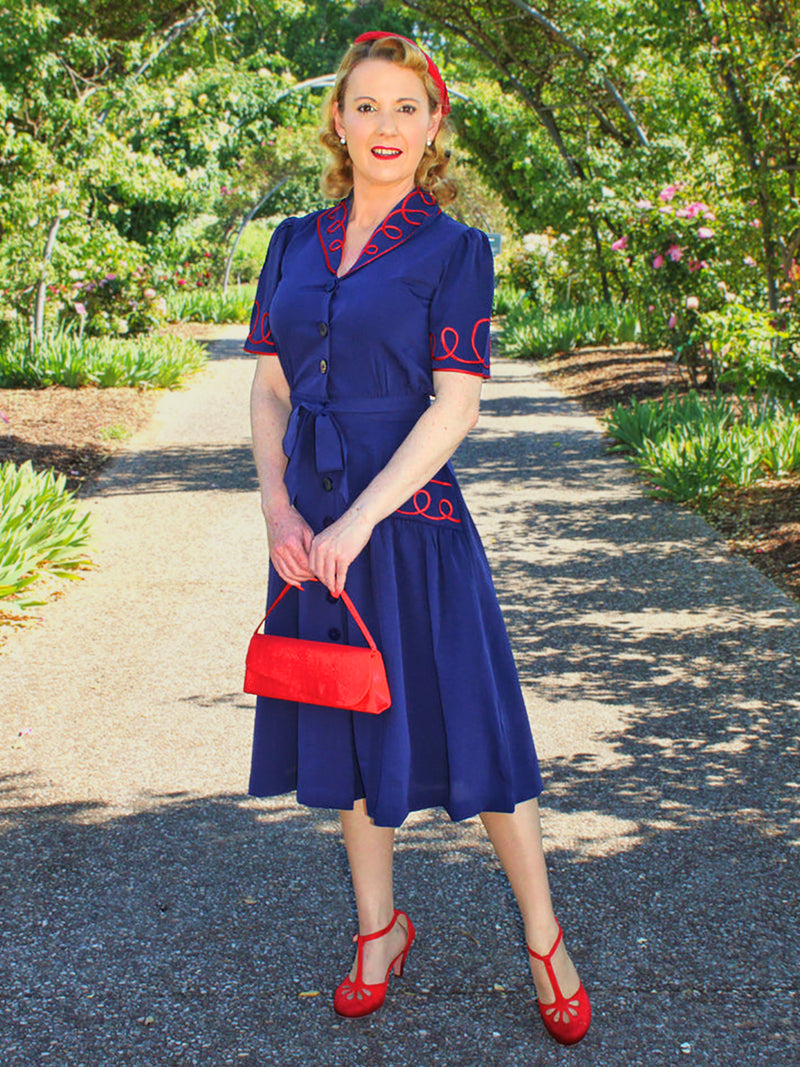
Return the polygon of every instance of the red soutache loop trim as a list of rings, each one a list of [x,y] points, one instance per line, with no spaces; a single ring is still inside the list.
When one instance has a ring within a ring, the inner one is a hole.
[[[352,272],[403,243],[426,218],[439,214],[441,210],[433,197],[417,187],[408,193],[400,205],[391,212],[373,232],[355,264],[347,273]],[[323,248],[328,268],[334,273],[338,273],[341,257],[337,263],[332,262],[332,254],[341,251],[345,241],[348,209],[348,200],[344,200],[319,216],[317,224],[319,238]],[[419,220],[413,216],[422,216]]]
[[[276,343],[272,340],[271,329],[268,324],[269,318],[269,312],[261,312],[259,301],[256,298],[255,303],[256,312],[252,327],[245,343],[258,344],[265,344],[274,348]]]
[[[432,502],[431,494],[424,488],[417,491],[412,498],[414,510],[396,509],[396,513],[401,515],[418,516],[424,517],[432,521],[447,521],[460,524],[460,519],[454,517],[454,507],[452,502],[445,498],[440,499],[438,503],[439,515],[429,513]],[[430,480],[442,485],[451,485],[451,483],[442,482],[435,479]],[[420,500],[424,501],[424,505],[420,507]]]
[[[436,345],[434,335],[431,333],[432,360],[437,362],[450,359],[458,363],[473,365],[479,364],[486,368],[486,362],[476,346],[475,339],[478,328],[484,323],[490,323],[490,318],[483,318],[476,321],[473,327],[471,337],[471,346],[476,358],[469,358],[456,355],[460,341],[460,335],[454,327],[444,326],[440,333],[440,339],[444,352],[438,356],[434,354]],[[447,338],[448,333],[455,335],[455,342],[449,346]]]

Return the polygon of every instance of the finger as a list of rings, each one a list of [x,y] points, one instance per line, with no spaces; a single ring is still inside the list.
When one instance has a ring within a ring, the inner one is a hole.
[[[348,565],[344,565],[340,564],[337,568],[336,575],[336,586],[333,592],[335,596],[339,597],[344,589],[348,570]]]
[[[276,553],[273,562],[277,571],[283,579],[293,585],[298,586],[306,577],[302,568],[297,568],[291,558],[287,558],[286,555]]]
[[[308,557],[302,546],[298,544],[287,545],[287,560],[291,561],[291,565],[294,571],[303,578],[313,576],[308,565]]]

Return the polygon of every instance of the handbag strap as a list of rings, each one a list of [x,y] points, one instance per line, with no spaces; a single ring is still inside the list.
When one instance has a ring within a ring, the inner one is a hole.
[[[371,649],[377,650],[376,644],[371,634],[346,591],[342,590],[341,597],[368,644]],[[291,588],[297,588],[287,582],[282,590],[268,608],[264,616],[255,629],[254,633],[257,634],[271,612]]]

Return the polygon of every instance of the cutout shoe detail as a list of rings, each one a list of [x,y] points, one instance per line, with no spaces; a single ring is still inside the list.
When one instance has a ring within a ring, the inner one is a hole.
[[[544,1024],[549,1033],[561,1044],[571,1045],[580,1041],[588,1031],[591,1019],[591,1009],[588,995],[582,983],[574,994],[567,999],[562,993],[552,965],[552,957],[563,937],[561,926],[557,921],[558,935],[554,944],[546,955],[540,955],[527,946],[529,954],[544,965],[556,999],[551,1003],[543,1004],[539,999],[539,1010]]]
[[[367,935],[357,935],[356,975],[354,979],[346,978],[335,991],[334,1000],[334,1009],[338,1014],[348,1017],[361,1017],[379,1009],[385,1001],[390,975],[393,969],[398,978],[402,976],[406,959],[415,937],[415,929],[409,917],[402,911],[395,909],[391,922],[383,929]],[[366,943],[386,935],[394,926],[400,916],[405,920],[407,933],[406,945],[390,962],[384,982],[370,985],[363,982],[363,950]]]

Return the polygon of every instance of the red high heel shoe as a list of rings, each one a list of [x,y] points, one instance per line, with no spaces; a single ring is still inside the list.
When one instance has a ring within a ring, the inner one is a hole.
[[[527,945],[528,951],[532,957],[544,963],[546,971],[556,998],[554,1002],[545,1005],[539,1000],[539,1010],[544,1024],[549,1033],[561,1044],[571,1045],[580,1041],[588,1031],[591,1020],[591,1009],[588,995],[582,983],[574,994],[568,998],[563,995],[555,975],[551,959],[564,935],[556,919],[559,932],[555,942],[547,955],[539,955]]]
[[[356,974],[352,982],[348,975],[335,991],[334,1000],[334,1009],[338,1014],[349,1017],[361,1017],[377,1010],[385,1001],[390,974],[393,970],[398,977],[402,976],[406,959],[415,937],[415,929],[409,917],[402,911],[395,909],[391,922],[383,929],[370,934],[357,936],[357,951]],[[387,934],[402,915],[407,925],[407,940],[404,948],[391,962],[387,970],[385,980],[381,983],[368,985],[362,980],[363,958],[363,947],[366,942],[377,939]]]

